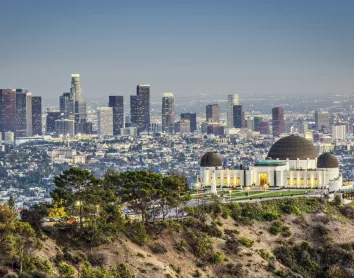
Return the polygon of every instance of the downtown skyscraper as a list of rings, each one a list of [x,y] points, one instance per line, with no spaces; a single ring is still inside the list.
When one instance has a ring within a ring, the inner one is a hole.
[[[42,97],[38,96],[33,96],[32,99],[32,135],[42,135]]]
[[[227,126],[228,128],[232,128],[234,127],[233,118],[233,106],[235,105],[239,105],[239,98],[238,94],[234,94],[232,95],[228,95],[227,108]]]
[[[137,94],[130,97],[131,123],[138,128],[138,132],[146,131],[149,131],[150,125],[150,86],[151,85],[148,84],[144,85],[137,85]]]
[[[0,89],[0,130],[3,134],[8,131],[15,132],[16,130],[16,90],[14,89]]]
[[[196,113],[182,113],[181,116],[181,121],[186,120],[188,120],[190,123],[190,132],[192,132],[192,133],[196,131],[197,130],[197,126]]]
[[[233,122],[234,128],[244,128],[245,126],[244,111],[242,109],[242,105],[234,105],[233,108]]]
[[[32,136],[32,94],[26,89],[16,89],[16,127],[15,136],[18,137],[25,137]]]
[[[120,129],[123,128],[124,128],[124,101],[123,96],[109,96],[109,102],[108,106],[112,108],[113,110],[113,135],[119,135],[120,133]]]
[[[211,104],[206,106],[206,121],[208,122],[219,123],[220,121],[220,108],[218,104]]]
[[[175,115],[174,98],[173,93],[169,92],[167,92],[163,94],[162,103],[162,132],[171,133],[175,132],[174,131],[175,123]]]
[[[82,132],[81,128],[81,122],[83,119],[87,119],[87,112],[86,103],[83,98],[82,95],[80,76],[80,74],[72,74],[71,77],[71,87],[70,89],[71,97],[74,101],[75,125],[76,134]]]
[[[272,110],[272,123],[273,133],[273,137],[278,137],[283,133],[285,132],[284,110],[282,107],[274,107]]]

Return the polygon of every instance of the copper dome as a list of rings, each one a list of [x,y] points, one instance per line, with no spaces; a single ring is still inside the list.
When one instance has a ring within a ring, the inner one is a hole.
[[[274,159],[284,160],[288,159],[291,160],[295,160],[299,159],[302,160],[306,160],[307,158],[312,159],[317,159],[318,155],[317,151],[314,145],[308,140],[302,137],[298,136],[290,135],[291,136],[284,137],[275,142],[270,149],[268,153],[268,157]]]
[[[220,157],[219,156],[216,152],[207,152],[202,156],[200,164],[201,167],[220,167],[222,166],[222,162]]]
[[[339,163],[337,157],[332,153],[329,152],[321,154],[318,158],[317,164],[317,168],[337,168],[339,167]]]

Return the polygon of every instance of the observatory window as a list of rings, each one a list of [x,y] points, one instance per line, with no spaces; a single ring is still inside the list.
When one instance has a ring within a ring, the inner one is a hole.
[[[300,184],[303,185],[304,185],[304,178],[301,178],[300,180]]]
[[[217,177],[217,184],[221,184],[221,178],[219,177]]]
[[[241,184],[241,180],[240,177],[237,177],[237,185],[240,185]]]
[[[230,178],[230,185],[234,185],[234,178],[232,178],[234,177]]]
[[[224,182],[222,183],[227,184],[227,177],[224,177]]]
[[[309,177],[307,180],[307,185],[311,185],[311,179]]]
[[[287,178],[287,185],[291,185],[291,183],[290,178]]]
[[[297,185],[297,178],[294,178],[293,181],[293,185]]]
[[[314,180],[314,185],[317,186],[318,184],[318,179],[316,177]]]

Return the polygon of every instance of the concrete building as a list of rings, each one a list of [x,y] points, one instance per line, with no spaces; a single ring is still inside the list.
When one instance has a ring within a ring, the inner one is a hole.
[[[197,129],[196,113],[182,113],[181,116],[181,120],[189,120],[190,124],[190,132],[194,133]]]
[[[74,120],[64,119],[60,119],[55,121],[55,132],[57,136],[64,137],[74,137],[75,133],[75,122]]]
[[[328,111],[315,111],[314,118],[315,116],[315,129],[318,130],[322,130],[328,128],[329,128],[329,123],[330,125],[329,119],[330,121],[330,115]]]
[[[189,119],[181,119],[181,120],[175,123],[175,132],[178,133],[190,133],[191,131],[191,124]]]
[[[111,107],[99,107],[97,110],[97,125],[98,129],[97,131],[99,136],[113,136],[113,108]]]
[[[336,124],[332,126],[332,135],[333,141],[340,140],[345,140],[346,136],[346,125],[344,124]]]
[[[309,141],[304,138],[292,135],[283,138],[279,140],[271,147],[265,160],[257,160],[254,165],[246,169],[241,165],[239,169],[226,169],[222,167],[222,161],[218,154],[211,152],[206,153],[202,158],[200,164],[200,173],[199,180],[203,186],[211,186],[211,192],[216,194],[217,188],[238,186],[242,187],[247,186],[276,187],[280,188],[284,187],[295,188],[327,188],[331,191],[339,191],[342,185],[342,176],[339,170],[339,164],[336,156],[331,153],[325,153],[319,156],[314,145]]]

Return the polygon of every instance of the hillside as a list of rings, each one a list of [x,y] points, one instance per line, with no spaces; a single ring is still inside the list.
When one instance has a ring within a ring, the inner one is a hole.
[[[199,207],[188,208],[189,216],[181,222],[165,222],[146,227],[147,234],[134,232],[140,227],[127,224],[125,230],[113,241],[103,244],[92,249],[63,242],[58,238],[59,232],[53,227],[44,231],[42,247],[32,255],[51,265],[50,270],[33,272],[24,277],[78,277],[78,270],[86,263],[92,271],[102,265],[106,270],[124,263],[131,276],[100,276],[93,272],[86,277],[288,277],[354,277],[352,269],[354,262],[354,243],[352,234],[354,210],[351,205],[344,206],[338,203],[327,203],[324,199],[314,198],[298,198],[267,201],[261,203],[237,204],[221,204],[217,202]],[[4,266],[1,277],[18,277],[5,275],[10,266]],[[63,266],[69,267],[72,272],[65,273]]]

